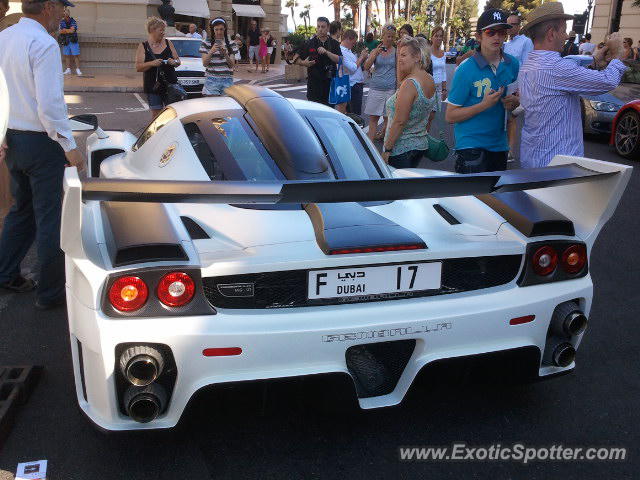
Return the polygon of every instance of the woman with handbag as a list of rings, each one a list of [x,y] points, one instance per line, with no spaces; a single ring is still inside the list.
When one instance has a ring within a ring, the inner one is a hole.
[[[180,65],[180,60],[173,43],[165,38],[166,23],[158,17],[150,17],[146,23],[148,39],[139,45],[136,54],[136,72],[143,72],[143,88],[146,95],[153,119],[161,112],[164,107],[170,103],[168,93],[170,86],[177,85],[177,76],[174,68]]]
[[[237,43],[229,41],[227,30],[227,23],[223,18],[219,17],[211,20],[211,41],[203,41],[200,49],[203,64],[206,69],[205,81],[205,85],[203,89],[203,96],[220,96],[224,94],[224,90],[233,85],[233,76],[235,61],[235,55],[238,51]]]
[[[389,99],[386,104],[389,120],[383,144],[383,157],[385,161],[395,168],[413,168],[417,167],[422,157],[428,154],[430,139],[424,127],[436,101],[434,80],[424,69],[425,62],[419,42],[413,37],[404,37],[398,41],[398,76],[401,83],[399,89]]]

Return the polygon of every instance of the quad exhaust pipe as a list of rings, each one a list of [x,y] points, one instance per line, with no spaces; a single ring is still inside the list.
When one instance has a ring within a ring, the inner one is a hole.
[[[569,343],[562,343],[556,347],[554,351],[552,356],[553,364],[558,367],[567,367],[573,363],[576,355],[576,351],[574,347]]]
[[[162,355],[157,349],[147,346],[133,346],[124,351],[120,358],[120,368],[123,375],[132,385],[139,386],[147,386],[154,382],[161,375],[164,365],[164,360]]]
[[[557,307],[554,312],[552,319],[552,331],[557,335],[563,337],[573,337],[581,334],[586,330],[588,323],[587,317],[580,309],[578,305],[574,302],[565,302]]]
[[[151,384],[144,387],[130,386],[124,396],[124,405],[126,413],[135,421],[141,423],[147,423],[152,421],[165,409],[167,397],[164,388],[158,384]]]

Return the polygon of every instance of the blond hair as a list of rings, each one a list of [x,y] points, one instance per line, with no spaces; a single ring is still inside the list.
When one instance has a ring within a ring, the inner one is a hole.
[[[146,29],[148,33],[151,33],[151,31],[157,28],[161,27],[166,28],[167,25],[165,21],[155,16],[154,16],[147,18],[146,25]]]
[[[397,51],[399,52],[401,48],[405,47],[409,48],[412,54],[420,57],[420,63],[422,68],[426,68],[426,58],[419,40],[413,37],[403,36],[397,43]],[[430,48],[429,50],[429,62],[430,60]]]
[[[431,64],[431,46],[429,42],[426,38],[420,37],[416,37],[416,39],[419,44],[421,51],[422,55],[422,59],[421,61],[423,69],[427,70]]]

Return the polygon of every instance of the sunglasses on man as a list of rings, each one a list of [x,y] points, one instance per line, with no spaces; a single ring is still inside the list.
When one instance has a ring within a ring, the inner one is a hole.
[[[505,29],[493,29],[489,28],[482,31],[484,32],[490,37],[492,37],[496,35],[506,37],[507,35],[507,30]]]

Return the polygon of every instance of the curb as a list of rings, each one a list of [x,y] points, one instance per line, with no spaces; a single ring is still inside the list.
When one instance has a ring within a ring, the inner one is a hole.
[[[63,89],[65,93],[94,93],[99,92],[104,93],[108,92],[115,93],[142,93],[144,89],[140,86],[131,87],[103,86],[67,86]]]

